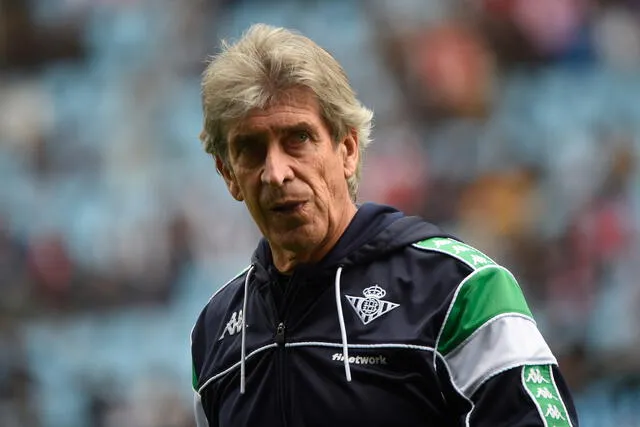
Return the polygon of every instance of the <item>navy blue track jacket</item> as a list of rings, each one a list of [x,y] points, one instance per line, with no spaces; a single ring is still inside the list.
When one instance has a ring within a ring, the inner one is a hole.
[[[480,427],[579,426],[574,405],[555,358],[537,328],[520,289],[511,273],[477,250],[447,235],[435,226],[383,205],[363,204],[334,249],[319,264],[301,266],[295,270],[283,296],[276,298],[279,277],[272,263],[269,245],[262,239],[253,257],[251,265],[215,293],[197,320],[191,335],[196,418],[199,427],[314,426],[459,426]]]

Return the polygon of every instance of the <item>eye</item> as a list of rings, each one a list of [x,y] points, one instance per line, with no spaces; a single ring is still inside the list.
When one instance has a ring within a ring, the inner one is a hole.
[[[301,143],[306,142],[311,139],[310,135],[308,132],[304,131],[300,131],[295,133],[295,142]]]
[[[236,140],[234,146],[234,158],[244,167],[253,167],[261,161],[264,157],[266,148],[263,142],[258,137],[243,137],[243,138]]]
[[[311,139],[311,136],[308,134],[310,133],[305,131],[301,131],[297,133],[296,134],[296,141],[303,142],[305,142]]]

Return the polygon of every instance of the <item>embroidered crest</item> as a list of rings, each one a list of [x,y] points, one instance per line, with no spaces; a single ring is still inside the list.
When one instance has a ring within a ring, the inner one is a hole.
[[[369,323],[373,320],[394,309],[399,306],[399,304],[381,299],[386,295],[386,291],[376,284],[363,290],[364,297],[356,297],[348,295],[345,295],[352,307],[365,325]]]

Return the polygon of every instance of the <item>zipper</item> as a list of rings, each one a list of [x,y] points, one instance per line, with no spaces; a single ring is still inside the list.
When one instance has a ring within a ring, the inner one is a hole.
[[[286,330],[284,322],[280,322],[277,327],[275,338],[276,343],[280,346],[284,346],[285,342],[285,332]]]
[[[295,271],[289,279],[288,283],[281,300],[281,306],[277,307],[274,300],[273,295],[271,295],[271,303],[274,310],[275,318],[279,319],[276,328],[274,339],[277,345],[276,352],[276,362],[277,390],[282,421],[281,425],[285,427],[289,425],[288,411],[290,406],[287,397],[288,383],[287,385],[286,346],[286,326],[285,322],[288,317],[292,300],[295,298],[298,290],[294,283]]]
[[[286,327],[285,322],[288,318],[290,302],[297,293],[294,283],[295,271],[289,279],[281,299],[281,307],[276,307],[276,318],[280,319],[276,329],[275,341],[277,345],[276,357],[277,375],[277,383],[281,416],[282,420],[281,425],[285,427],[289,425],[289,419],[288,414],[289,408],[288,393],[286,347]]]
[[[280,321],[276,330],[275,341],[277,345],[277,379],[282,421],[281,425],[286,427],[288,425],[286,391],[286,355],[285,351],[286,333],[286,327],[284,322]]]

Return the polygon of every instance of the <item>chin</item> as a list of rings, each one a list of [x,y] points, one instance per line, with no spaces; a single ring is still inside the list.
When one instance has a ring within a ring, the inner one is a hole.
[[[304,230],[308,227],[298,227],[298,228],[279,233],[274,233],[273,237],[270,241],[274,247],[278,247],[290,252],[299,253],[306,252],[316,247],[321,243],[322,239],[317,230]]]

